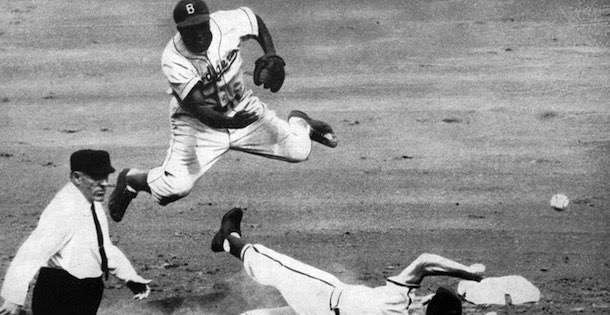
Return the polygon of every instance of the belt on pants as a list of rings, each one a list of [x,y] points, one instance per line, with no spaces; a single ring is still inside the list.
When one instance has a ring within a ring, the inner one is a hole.
[[[62,278],[77,284],[85,287],[89,287],[97,285],[102,282],[102,276],[98,277],[88,278],[78,278],[74,276],[65,270],[47,267],[40,267],[40,273],[53,278],[61,277]]]

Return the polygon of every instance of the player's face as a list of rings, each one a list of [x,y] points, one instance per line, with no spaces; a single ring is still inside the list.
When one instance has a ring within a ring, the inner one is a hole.
[[[183,39],[184,44],[188,50],[194,53],[200,53],[205,52],[208,48],[212,40],[212,34],[210,30],[209,22],[205,22],[203,23],[191,26],[179,28],[178,29]]]
[[[73,175],[74,182],[79,189],[83,194],[88,201],[91,202],[95,201],[99,202],[103,202],[105,197],[106,192],[108,185],[108,175],[93,176],[82,172],[74,172]]]

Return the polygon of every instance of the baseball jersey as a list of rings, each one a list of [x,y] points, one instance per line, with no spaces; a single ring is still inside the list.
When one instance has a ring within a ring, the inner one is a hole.
[[[210,16],[210,30],[212,34],[212,41],[207,51],[200,54],[195,54],[186,49],[179,32],[171,39],[164,50],[162,57],[162,70],[168,81],[174,98],[170,105],[170,114],[190,114],[180,107],[180,101],[184,99],[198,82],[203,82],[203,92],[206,104],[213,104],[218,112],[229,112],[246,94],[241,66],[243,61],[240,51],[240,44],[247,36],[258,36],[258,26],[256,17],[252,10],[246,7],[242,7],[238,9],[214,12]]]

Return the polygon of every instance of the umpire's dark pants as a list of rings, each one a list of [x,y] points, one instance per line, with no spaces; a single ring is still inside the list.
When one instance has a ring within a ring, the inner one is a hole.
[[[104,284],[102,278],[94,278],[78,279],[67,272],[63,270],[48,268],[44,267],[40,271],[33,291],[32,304],[33,315],[95,315],[100,304],[104,288]]]

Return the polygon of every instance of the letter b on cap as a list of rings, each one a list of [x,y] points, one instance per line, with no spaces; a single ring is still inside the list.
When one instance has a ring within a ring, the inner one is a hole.
[[[187,3],[185,7],[186,11],[189,15],[195,13],[195,9],[192,3]]]

